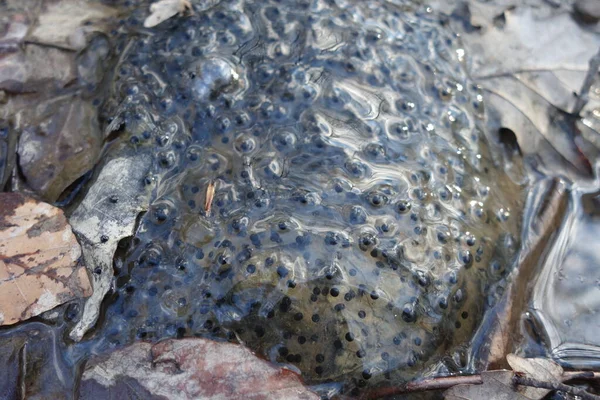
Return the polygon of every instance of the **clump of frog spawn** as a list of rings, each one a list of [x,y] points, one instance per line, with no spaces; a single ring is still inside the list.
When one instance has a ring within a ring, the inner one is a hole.
[[[153,188],[153,201],[130,244],[116,262],[117,287],[103,323],[106,339],[114,343],[196,335],[237,339],[268,359],[297,368],[308,383],[343,382],[346,393],[388,379],[405,382],[441,359],[449,370],[465,368],[455,351],[470,339],[486,307],[493,302],[518,246],[520,190],[493,161],[478,123],[484,114],[480,90],[469,81],[461,66],[462,49],[442,17],[409,1],[222,1],[185,18],[175,18],[142,35],[129,32],[123,39],[121,61],[115,70],[114,91],[104,111],[109,116],[120,118],[132,151],[150,151],[155,157],[154,173],[144,181]],[[147,9],[141,6],[125,23],[139,28]]]

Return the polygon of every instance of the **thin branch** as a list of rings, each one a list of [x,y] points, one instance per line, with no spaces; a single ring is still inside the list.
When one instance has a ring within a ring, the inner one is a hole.
[[[457,376],[434,378],[410,382],[404,385],[400,386],[384,387],[376,388],[366,393],[360,398],[367,400],[376,399],[388,396],[409,393],[436,390],[444,390],[460,384],[482,384],[483,382],[480,375],[468,375],[464,376]]]
[[[587,103],[589,99],[589,91],[594,81],[594,79],[600,67],[600,49],[597,54],[592,57],[589,62],[589,68],[587,72],[586,76],[583,82],[572,114],[578,116]]]
[[[473,75],[472,78],[478,81],[488,80],[491,79],[505,77],[511,77],[517,79],[516,75],[520,74],[535,73],[542,73],[547,72],[554,73],[558,71],[570,71],[583,72],[583,70],[576,68],[532,68],[528,69],[519,69],[508,71],[487,74],[485,75]]]
[[[517,384],[523,386],[527,386],[537,388],[541,388],[551,390],[558,390],[563,392],[572,394],[578,396],[583,400],[600,400],[600,396],[595,395],[588,392],[582,389],[557,382],[552,383],[538,380],[531,378],[515,375],[513,381]]]
[[[466,375],[462,376],[455,376],[434,378],[409,382],[406,385],[375,388],[365,393],[361,397],[362,400],[373,400],[390,396],[409,393],[448,389],[454,386],[462,384],[475,385],[483,383],[481,375]],[[600,400],[600,396],[593,395],[580,389],[560,383],[555,383],[543,382],[527,378],[523,378],[515,375],[515,379],[519,378],[519,381],[515,380],[515,383],[524,386],[528,386],[553,390],[559,390],[581,396],[583,400]],[[568,371],[563,373],[563,381],[569,381],[579,379],[600,379],[600,373],[588,371]]]

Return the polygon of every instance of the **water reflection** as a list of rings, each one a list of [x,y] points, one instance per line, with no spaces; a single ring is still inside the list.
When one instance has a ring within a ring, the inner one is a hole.
[[[569,193],[569,208],[555,237],[548,248],[546,257],[541,261],[540,272],[533,287],[533,294],[530,304],[531,317],[536,323],[535,331],[544,342],[545,348],[551,356],[562,362],[575,368],[598,367],[600,359],[600,318],[598,313],[600,306],[600,194],[597,190],[598,184],[576,184]]]

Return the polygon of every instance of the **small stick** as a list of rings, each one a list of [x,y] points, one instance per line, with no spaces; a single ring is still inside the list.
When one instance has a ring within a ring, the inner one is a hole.
[[[599,52],[592,57],[589,62],[589,68],[581,87],[577,100],[572,113],[573,115],[578,116],[587,103],[589,99],[589,91],[591,87],[595,77],[600,67],[600,49]]]
[[[410,382],[401,386],[395,386],[375,388],[365,393],[361,398],[367,400],[376,399],[394,395],[435,390],[445,390],[460,384],[482,384],[483,382],[480,375],[465,375],[463,376],[455,376],[435,378],[428,379]],[[577,379],[600,379],[600,373],[588,371],[564,371],[562,380],[567,381]],[[560,388],[553,388],[532,385],[528,385],[524,383],[516,382],[521,385],[567,391]],[[592,395],[594,398],[588,397],[583,400],[599,400],[600,397]],[[580,390],[567,385],[559,384],[568,388]],[[554,385],[556,384],[543,382],[546,385]],[[529,382],[534,384],[534,381]]]
[[[207,215],[208,216],[210,215],[211,207],[215,192],[215,183],[212,181],[210,181],[207,187],[204,208]]]
[[[408,393],[436,390],[444,390],[460,384],[482,384],[483,382],[480,375],[467,375],[463,376],[453,376],[428,379],[410,382],[401,386],[383,387],[374,389],[366,393],[362,398],[371,400],[394,395]]]
[[[518,385],[551,390],[557,390],[568,393],[578,396],[583,400],[600,400],[600,396],[595,395],[588,392],[582,389],[567,385],[562,383],[556,382],[546,382],[538,380],[531,378],[515,375],[513,381]]]
[[[568,381],[576,379],[600,379],[600,373],[596,372],[588,371],[565,371],[562,376],[562,381]]]

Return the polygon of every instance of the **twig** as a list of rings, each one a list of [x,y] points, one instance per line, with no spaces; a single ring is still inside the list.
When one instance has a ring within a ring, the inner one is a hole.
[[[205,201],[204,207],[206,212],[207,216],[210,215],[211,207],[213,201],[215,190],[215,183],[212,181],[210,181],[207,187]]]
[[[372,400],[395,395],[418,392],[437,390],[445,390],[460,384],[482,384],[483,382],[480,375],[466,375],[458,376],[444,377],[413,381],[401,386],[395,386],[375,388],[365,393],[360,398],[364,400]],[[571,386],[560,383],[548,383],[530,379],[527,384],[525,381],[519,382],[515,381],[518,385],[557,390],[567,392],[581,396],[588,395],[588,397],[581,397],[585,400],[600,400],[600,396],[593,395],[588,392],[583,391],[584,394],[575,391],[582,391],[582,390]],[[569,381],[577,379],[600,379],[600,373],[588,371],[568,371],[563,373],[563,377],[564,381]],[[520,377],[518,379],[529,379]]]
[[[563,382],[578,379],[600,379],[600,373],[596,372],[588,371],[565,371],[562,376],[563,378]]]
[[[480,375],[467,375],[463,376],[457,376],[434,378],[410,382],[404,385],[400,386],[384,387],[376,388],[364,394],[361,398],[367,400],[376,399],[388,396],[409,393],[436,390],[444,390],[460,384],[482,384],[483,382]]]
[[[556,382],[552,383],[538,380],[531,378],[515,375],[513,379],[514,382],[519,385],[552,390],[558,390],[563,392],[572,394],[578,396],[583,400],[600,400],[600,396],[595,395],[588,392],[582,389],[571,386],[562,383]]]
[[[589,99],[589,91],[593,83],[595,77],[600,67],[600,49],[597,54],[592,57],[589,62],[589,68],[585,78],[582,84],[582,86],[572,113],[573,115],[578,116],[587,103]]]

